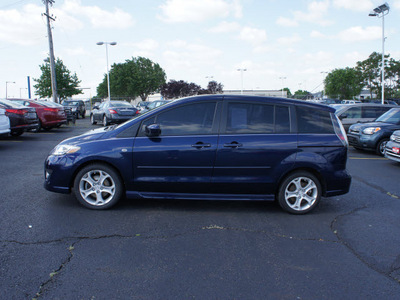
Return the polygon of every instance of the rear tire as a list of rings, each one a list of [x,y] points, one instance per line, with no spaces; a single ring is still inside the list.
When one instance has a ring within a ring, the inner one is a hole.
[[[103,118],[103,126],[108,126],[109,124],[108,120],[106,115],[104,115]]]
[[[292,214],[306,214],[315,208],[318,204],[321,198],[322,190],[319,180],[311,173],[304,171],[298,171],[287,176],[279,187],[278,197],[278,201],[282,209]]]
[[[16,131],[11,131],[10,134],[11,136],[16,137],[17,137],[23,134],[24,131],[22,130],[14,130]]]
[[[98,123],[94,120],[94,115],[92,114],[91,113],[90,118],[91,124],[94,125]]]

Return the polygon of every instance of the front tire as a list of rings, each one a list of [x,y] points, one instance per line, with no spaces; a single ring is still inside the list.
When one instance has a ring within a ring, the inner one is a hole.
[[[322,191],[321,185],[318,179],[311,173],[304,171],[298,171],[285,178],[279,188],[278,197],[278,201],[282,209],[292,214],[306,214],[315,208],[318,204],[320,200]]]
[[[120,199],[123,193],[123,186],[122,181],[118,173],[112,168],[103,164],[91,164],[79,171],[74,181],[74,189],[75,195],[79,202],[84,206],[91,209],[100,210],[107,209],[115,205]]]
[[[385,149],[386,145],[389,140],[389,139],[385,138],[387,139],[382,139],[382,140],[378,142],[376,149],[376,153],[381,156],[384,156]]]

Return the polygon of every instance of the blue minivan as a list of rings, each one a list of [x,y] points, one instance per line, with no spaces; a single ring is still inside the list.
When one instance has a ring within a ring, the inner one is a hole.
[[[305,214],[316,207],[321,198],[344,194],[349,191],[351,178],[346,169],[348,143],[345,132],[333,109],[328,106],[296,100],[251,96],[217,95],[205,95],[176,100],[122,124],[97,129],[63,141],[52,150],[45,161],[45,188],[50,191],[62,193],[73,192],[81,204],[92,209],[106,209],[116,204],[121,197],[148,199],[242,200],[278,201],[284,210],[294,214]]]

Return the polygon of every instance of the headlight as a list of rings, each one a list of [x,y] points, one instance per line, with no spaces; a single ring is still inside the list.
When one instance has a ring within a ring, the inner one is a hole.
[[[76,152],[81,149],[80,147],[72,145],[59,145],[55,147],[51,154],[54,155],[62,155],[71,154]]]
[[[363,131],[363,134],[371,135],[381,130],[381,128],[379,127],[367,127],[369,128],[365,128]]]

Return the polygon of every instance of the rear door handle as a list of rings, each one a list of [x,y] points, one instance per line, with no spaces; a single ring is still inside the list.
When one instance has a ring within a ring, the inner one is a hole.
[[[209,143],[197,142],[199,143],[193,144],[190,146],[198,149],[199,149],[211,147],[211,144]]]
[[[224,147],[235,148],[242,147],[243,145],[241,143],[233,142],[231,143],[227,144],[229,143],[223,145]]]

